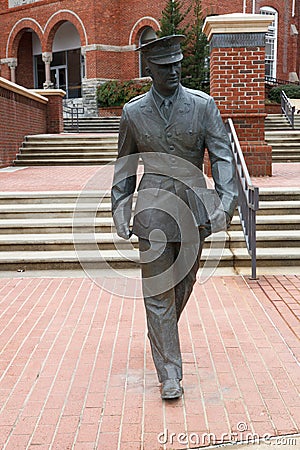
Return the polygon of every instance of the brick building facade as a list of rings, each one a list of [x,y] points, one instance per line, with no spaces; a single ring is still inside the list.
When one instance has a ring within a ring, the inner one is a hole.
[[[159,28],[159,20],[166,1],[117,0],[113,1],[103,0],[94,1],[64,0],[59,1],[43,0],[0,0],[0,21],[1,25],[0,48],[0,75],[27,88],[39,88],[53,86],[66,90],[69,98],[83,98],[83,102],[92,115],[95,110],[95,88],[101,81],[114,78],[119,79],[137,78],[143,76],[143,68],[138,53],[132,51],[141,43],[151,39]],[[232,0],[228,2],[219,2],[219,0],[202,0],[203,15],[235,13],[253,13],[274,14],[274,22],[268,33],[266,49],[266,71],[269,76],[287,80],[298,80],[300,72],[300,38],[298,32],[300,28],[300,5],[298,0]]]

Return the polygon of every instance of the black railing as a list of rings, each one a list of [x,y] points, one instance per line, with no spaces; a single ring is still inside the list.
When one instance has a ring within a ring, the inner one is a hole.
[[[226,127],[230,140],[236,166],[238,186],[238,210],[247,247],[249,255],[251,256],[251,278],[256,280],[256,212],[259,206],[259,191],[258,187],[254,187],[250,178],[248,170],[238,139],[232,120],[230,117],[226,123]]]
[[[298,81],[290,81],[276,78],[268,76],[265,76],[265,82],[271,84],[275,86],[282,85],[300,85],[300,82]]]
[[[64,106],[63,108],[64,116],[65,118],[69,118],[71,119],[71,123],[70,125],[72,130],[79,132],[79,116],[80,118],[83,114],[84,116],[84,108],[80,107],[72,106]]]
[[[292,128],[293,130],[294,128],[294,122],[295,110],[295,106],[292,106],[285,92],[283,91],[281,91],[281,108],[282,112],[285,116]]]

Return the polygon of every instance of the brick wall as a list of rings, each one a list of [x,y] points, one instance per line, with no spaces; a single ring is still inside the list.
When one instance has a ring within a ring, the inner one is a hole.
[[[8,9],[8,0],[2,0],[0,4],[1,33],[0,38],[0,58],[11,57],[17,57],[19,43],[26,39],[26,34],[21,34],[28,28],[34,30],[40,38],[43,51],[51,51],[55,33],[61,23],[67,20],[72,22],[78,30],[82,45],[100,44],[110,46],[125,46],[130,44],[138,44],[138,39],[144,27],[150,24],[155,30],[166,1],[151,0],[147,2],[139,0],[122,0],[118,1],[104,0],[96,2],[89,0],[66,0],[62,2],[43,0],[16,8]],[[297,24],[299,33],[299,1],[296,1],[296,15],[293,19],[291,14],[292,0],[256,0],[256,13],[263,6],[269,6],[277,10],[279,15],[278,32],[278,60],[277,73],[278,77],[287,79],[290,72],[299,72],[299,61],[300,36],[291,36],[291,24]],[[126,79],[138,76],[138,55],[130,53],[116,53],[113,49],[104,52],[92,51],[88,53],[91,60],[91,66],[87,65],[89,78],[117,78]],[[202,0],[202,8],[204,16],[212,14],[225,14],[243,11],[244,2],[240,0],[232,0],[228,2],[222,2],[215,0]],[[246,0],[246,13],[252,13],[253,0]],[[24,77],[22,66],[27,69],[24,60],[22,65],[18,65],[17,76]],[[9,72],[1,71],[3,76],[9,76]],[[190,5],[190,0],[184,0],[185,5]],[[15,28],[10,38],[10,32]],[[91,53],[95,53],[92,59]]]
[[[0,106],[2,117],[0,125],[0,168],[11,165],[25,136],[29,134],[34,134],[45,133],[47,130],[46,116],[47,112],[47,103],[36,100],[33,96],[24,95],[19,89],[13,90],[4,80],[0,80]]]
[[[63,110],[62,95],[53,95],[47,96],[47,92],[42,94],[48,98],[47,111],[46,119],[47,127],[47,133],[53,134],[62,133],[64,128],[63,117]]]
[[[16,70],[16,83],[27,88],[32,88],[34,84],[33,75],[33,68],[32,45],[32,33],[25,32],[20,42],[18,53],[18,64],[21,68],[21,70]]]
[[[265,51],[263,47],[226,47],[224,48],[213,48],[211,54],[211,94],[214,98],[218,106],[224,120],[231,117],[234,123],[249,171],[250,175],[255,176],[263,176],[272,174],[272,160],[271,147],[265,143],[264,130],[264,122],[266,114],[265,109],[265,88],[264,77],[265,73],[264,60]]]

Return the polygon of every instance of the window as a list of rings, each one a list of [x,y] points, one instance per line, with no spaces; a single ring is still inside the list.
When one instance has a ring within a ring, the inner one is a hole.
[[[56,52],[53,53],[53,59],[51,63],[51,80],[55,88],[65,90],[68,98],[77,98],[81,97],[81,81],[83,72],[84,60],[81,54],[81,48]],[[42,55],[34,55],[35,63],[35,88],[42,89],[45,78],[45,65],[42,59]]]
[[[268,30],[266,34],[266,57],[265,61],[266,67],[266,76],[276,78],[277,53],[277,46],[278,24],[278,15],[277,11],[273,8],[269,7],[263,7],[259,10],[261,14],[269,15],[273,15],[274,17],[273,23],[269,25]]]

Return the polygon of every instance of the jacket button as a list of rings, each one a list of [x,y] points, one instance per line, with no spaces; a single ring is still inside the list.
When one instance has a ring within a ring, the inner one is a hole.
[[[167,137],[170,137],[168,138],[172,137],[172,133],[170,132],[168,132],[167,135]]]
[[[174,146],[170,146],[169,149],[172,153],[175,149],[175,147]]]

